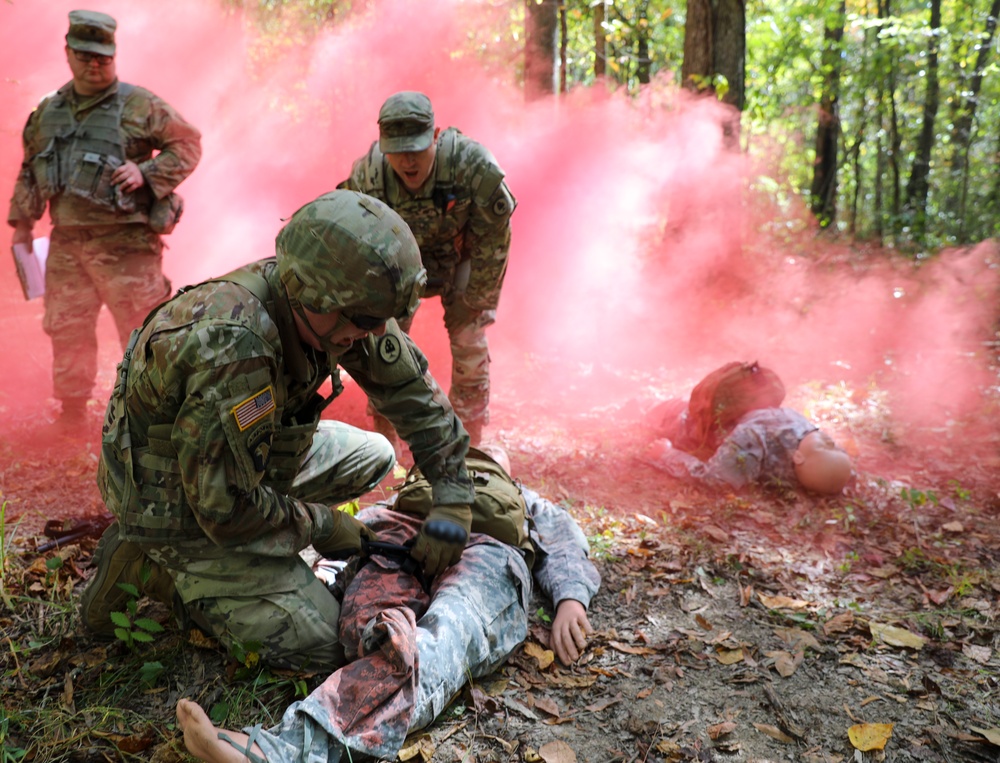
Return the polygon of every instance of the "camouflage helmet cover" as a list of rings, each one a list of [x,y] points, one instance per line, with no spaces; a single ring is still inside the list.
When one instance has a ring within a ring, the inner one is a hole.
[[[386,319],[413,316],[427,280],[422,266],[418,246],[409,228],[400,216],[383,202],[355,191],[336,190],[323,195],[299,209],[277,235],[276,252],[280,277],[290,299],[314,313],[323,314],[338,310]]]

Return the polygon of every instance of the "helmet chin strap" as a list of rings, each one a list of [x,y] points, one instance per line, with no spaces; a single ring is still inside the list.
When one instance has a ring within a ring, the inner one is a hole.
[[[335,325],[324,336],[317,333],[312,324],[304,307],[298,302],[294,300],[289,300],[292,309],[301,322],[323,350],[329,354],[335,356],[343,355],[349,347],[334,345],[329,341],[332,335],[351,323],[341,310],[341,312]]]

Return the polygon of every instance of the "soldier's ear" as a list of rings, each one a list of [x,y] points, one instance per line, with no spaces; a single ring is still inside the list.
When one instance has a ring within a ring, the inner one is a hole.
[[[793,463],[796,465],[802,465],[806,460],[805,456],[800,449],[793,452],[792,457]]]
[[[435,129],[433,137],[433,141],[436,143],[438,139],[441,132],[441,128],[438,126],[439,127],[435,127]]]

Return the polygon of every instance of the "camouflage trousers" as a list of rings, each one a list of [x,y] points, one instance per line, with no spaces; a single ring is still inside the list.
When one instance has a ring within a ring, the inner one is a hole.
[[[52,231],[45,275],[45,311],[43,327],[52,341],[54,397],[61,400],[89,399],[96,375],[98,346],[96,327],[101,306],[106,304],[113,317],[123,349],[132,330],[140,325],[150,310],[171,295],[171,284],[162,271],[162,240],[144,224],[82,227],[57,227]]]
[[[346,652],[357,659],[335,672],[305,699],[290,705],[278,726],[261,733],[257,740],[269,763],[284,761],[336,761],[353,759],[359,754],[394,760],[409,731],[427,726],[440,715],[470,677],[478,678],[496,669],[526,637],[531,576],[519,551],[484,535],[475,534],[460,561],[433,582],[430,599],[413,577],[401,571],[396,562],[376,556],[360,569],[345,591],[339,631]],[[364,510],[359,516],[385,540],[399,543],[417,535],[422,519],[378,507]]]
[[[278,667],[331,671],[345,662],[337,631],[341,605],[297,552],[266,548],[252,542],[223,550],[208,540],[148,547],[145,553],[171,575],[190,619],[218,639],[231,653],[256,652],[265,663]],[[373,489],[390,471],[395,462],[392,446],[381,436],[336,421],[321,421],[309,452],[290,493],[303,501],[327,504],[334,507]]]

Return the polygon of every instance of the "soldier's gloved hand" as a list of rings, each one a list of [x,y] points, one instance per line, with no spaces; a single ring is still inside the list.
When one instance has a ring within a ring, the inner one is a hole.
[[[319,554],[329,559],[344,559],[362,552],[362,538],[371,541],[378,539],[376,534],[362,522],[346,512],[333,508],[331,510],[334,517],[334,523],[332,532],[320,539],[313,539],[313,547]]]
[[[479,319],[483,311],[467,306],[461,294],[454,301],[446,307],[444,316],[446,329],[450,332],[475,324]]]
[[[425,574],[428,578],[438,575],[461,558],[470,534],[472,518],[471,508],[466,504],[459,505],[440,505],[433,508],[424,521],[413,548],[412,555],[422,566]]]

